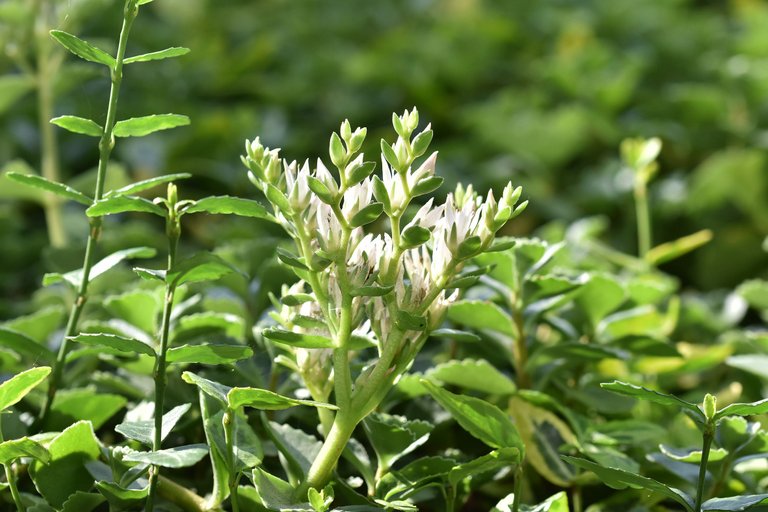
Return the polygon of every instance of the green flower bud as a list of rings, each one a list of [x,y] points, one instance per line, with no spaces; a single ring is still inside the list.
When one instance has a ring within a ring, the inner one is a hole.
[[[704,413],[707,419],[711,421],[714,417],[717,411],[716,404],[716,397],[710,394],[707,394],[704,399],[703,404]]]

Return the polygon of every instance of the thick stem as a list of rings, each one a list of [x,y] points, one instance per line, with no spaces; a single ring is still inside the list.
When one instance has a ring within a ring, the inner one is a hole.
[[[528,350],[523,315],[521,307],[513,306],[513,318],[517,331],[517,335],[515,339],[514,362],[517,379],[517,386],[522,389],[529,388],[531,384],[529,375],[526,368],[528,359]]]
[[[158,483],[158,495],[170,502],[174,503],[187,512],[206,512],[211,510],[206,503],[205,499],[185,487],[178,484],[160,475]]]
[[[53,44],[48,33],[50,26],[50,1],[42,0],[37,4],[36,51],[37,74],[36,78],[38,113],[38,126],[41,136],[41,173],[46,179],[57,182],[61,181],[57,137],[55,127],[49,122],[54,114],[54,78],[58,65],[58,59],[52,59]],[[50,245],[57,248],[66,246],[67,240],[61,209],[61,202],[57,196],[47,192],[45,198],[44,209],[48,231]]]
[[[69,350],[69,338],[77,333],[79,319],[86,302],[90,271],[95,261],[95,247],[101,232],[101,218],[91,218],[89,237],[87,243],[82,269],[82,280],[75,300],[71,310],[67,326],[53,368],[49,382],[48,393],[38,421],[38,427],[42,427],[46,420],[58,389],[60,386],[67,355]],[[138,12],[136,0],[127,0],[122,27],[119,39],[115,68],[111,70],[111,87],[107,115],[99,145],[100,156],[97,177],[97,181],[94,193],[94,203],[102,198],[104,190],[105,177],[109,159],[114,143],[113,129],[115,123],[118,97],[122,80],[122,68],[129,32]]]
[[[583,508],[582,497],[582,489],[580,485],[574,485],[571,490],[571,495],[573,503],[573,512],[582,512]]]
[[[635,183],[634,194],[637,226],[638,248],[638,254],[641,259],[645,259],[651,247],[651,227],[649,207],[647,197],[647,184],[638,177]]]
[[[512,512],[519,512],[520,508],[521,500],[521,493],[523,474],[523,468],[521,463],[515,470],[514,490],[514,494],[512,506]]]
[[[699,471],[694,512],[701,512],[701,507],[702,507],[708,460],[711,446],[714,438],[714,425],[708,423],[704,428],[702,454]]]
[[[329,480],[338,460],[352,435],[357,424],[354,418],[348,418],[344,413],[349,411],[340,410],[328,435],[320,451],[309,469],[306,481],[296,490],[296,499],[305,499],[309,488],[321,489]]]
[[[154,424],[153,441],[153,451],[161,450],[162,438],[162,423],[164,407],[165,392],[167,381],[167,354],[170,338],[170,327],[175,291],[175,284],[167,283],[165,293],[165,299],[162,317],[159,345],[159,351],[157,355],[154,372],[155,392]],[[169,244],[168,264],[167,269],[169,273],[175,264],[176,254],[179,238],[179,230],[178,219],[169,212],[168,224]],[[153,510],[159,474],[159,466],[152,465],[149,471],[149,489],[145,509],[148,512]]]

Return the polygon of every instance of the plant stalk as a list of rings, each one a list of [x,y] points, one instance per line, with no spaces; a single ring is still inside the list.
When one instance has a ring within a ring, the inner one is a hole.
[[[702,502],[703,504],[704,489],[706,477],[707,466],[710,450],[714,437],[714,425],[708,422],[704,429],[703,440],[702,455],[700,465],[694,509],[695,512],[701,512]]]
[[[349,410],[340,409],[324,443],[308,472],[306,480],[297,489],[295,497],[302,500],[306,499],[306,494],[309,488],[321,489],[329,480],[338,460],[352,435],[358,422],[353,418],[347,416]]]
[[[236,428],[235,411],[227,409],[223,418],[223,423],[227,453],[227,462],[230,472],[229,478],[230,500],[233,512],[239,512],[239,505],[237,493],[237,487],[240,475],[235,466],[234,461],[234,440],[235,434],[234,429]]]
[[[514,491],[513,489],[514,496],[512,506],[512,512],[519,512],[520,508],[521,499],[520,495],[522,486],[522,482],[523,474],[522,464],[519,464],[515,471],[514,482]]]
[[[95,217],[90,220],[90,229],[82,269],[82,280],[70,313],[66,329],[52,369],[47,396],[38,420],[38,428],[43,426],[47,418],[61,382],[69,348],[69,337],[77,334],[79,319],[87,301],[87,294],[89,283],[89,275],[95,259],[95,248],[101,233],[102,221],[100,217]],[[116,120],[117,105],[122,79],[123,62],[129,34],[133,23],[138,13],[138,7],[135,0],[127,0],[124,12],[124,17],[119,39],[115,68],[111,70],[111,86],[107,114],[103,132],[99,142],[99,150],[100,154],[94,198],[94,203],[102,198],[104,191],[105,177],[111,152],[114,146],[114,138],[113,131]]]
[[[41,0],[37,5],[37,16],[36,39],[35,43],[37,71],[36,77],[38,116],[38,125],[41,136],[41,175],[50,181],[61,182],[57,136],[56,128],[49,121],[54,115],[54,79],[59,61],[52,58],[53,45],[48,33],[51,24],[49,16],[50,6],[50,0]],[[44,207],[50,245],[55,248],[60,248],[66,246],[67,240],[61,209],[61,202],[57,196],[51,193],[46,193]]]
[[[12,470],[12,463],[4,464],[3,465],[7,482],[14,502],[18,512],[25,512],[25,508],[21,499],[21,497],[16,484],[15,477]],[[4,439],[2,432],[2,425],[0,421],[0,443],[2,443]]]
[[[650,250],[652,241],[650,214],[647,193],[647,185],[641,176],[635,179],[634,195],[637,227],[638,247],[638,254],[640,258],[644,260]]]
[[[165,299],[162,317],[159,348],[154,370],[155,394],[153,445],[153,451],[161,450],[162,438],[162,427],[165,393],[167,382],[167,353],[170,337],[170,326],[176,285],[172,283],[166,283]],[[169,210],[168,224],[169,250],[167,271],[169,274],[175,265],[178,243],[180,236],[179,219]],[[159,466],[154,465],[150,467],[149,480],[149,490],[145,510],[149,512],[153,510],[159,473]]]

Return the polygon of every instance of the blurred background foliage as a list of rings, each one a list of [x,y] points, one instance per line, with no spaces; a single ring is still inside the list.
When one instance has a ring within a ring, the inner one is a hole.
[[[379,137],[390,137],[390,113],[415,106],[435,128],[434,148],[440,151],[439,173],[447,179],[440,196],[460,181],[471,182],[482,191],[509,181],[523,185],[531,207],[511,228],[518,236],[599,214],[608,220],[604,240],[627,253],[636,251],[631,171],[621,168],[617,145],[627,136],[659,136],[663,141],[659,174],[650,187],[655,244],[709,227],[715,236],[707,246],[664,267],[687,287],[709,290],[736,286],[745,279],[765,274],[768,259],[760,247],[768,231],[766,152],[768,136],[768,3],[760,0],[550,0],[541,2],[480,0],[295,1],[281,0],[160,0],[144,7],[131,36],[130,55],[176,46],[188,46],[193,52],[183,58],[127,67],[120,101],[119,118],[164,112],[190,115],[192,126],[147,138],[119,140],[110,174],[111,186],[170,172],[191,172],[195,178],[181,185],[182,195],[196,197],[212,194],[255,196],[239,160],[244,140],[258,136],[292,160],[327,154],[327,134],[348,117],[354,126],[369,126],[368,154],[377,154]],[[0,167],[13,170],[40,169],[40,131],[35,87],[24,75],[36,70],[35,57],[47,28],[63,28],[113,52],[123,3],[118,0],[2,0],[0,8]],[[87,230],[80,205],[63,205],[68,245],[50,249],[42,209],[9,181],[1,179],[0,196],[0,319],[27,312],[25,302],[45,271],[77,268]],[[64,59],[53,78],[55,115],[72,114],[103,121],[109,85],[105,70],[54,50]],[[202,218],[187,226],[188,242],[205,247],[234,244],[241,252],[278,234],[262,223]],[[63,181],[88,191],[98,156],[93,139],[57,131]],[[162,229],[141,216],[106,222],[104,252],[127,246],[163,244]],[[48,7],[48,26],[41,22],[40,9]]]

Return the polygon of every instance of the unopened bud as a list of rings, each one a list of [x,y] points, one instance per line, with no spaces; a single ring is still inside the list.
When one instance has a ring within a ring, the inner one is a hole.
[[[704,413],[707,420],[712,420],[716,413],[717,408],[716,407],[716,396],[709,394],[707,394],[704,399],[703,404]]]

